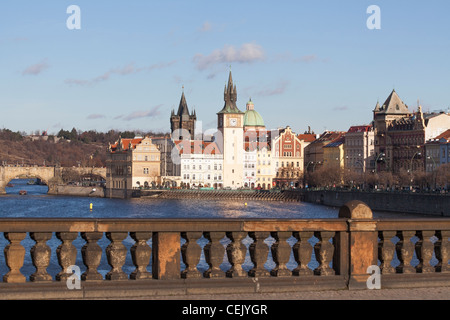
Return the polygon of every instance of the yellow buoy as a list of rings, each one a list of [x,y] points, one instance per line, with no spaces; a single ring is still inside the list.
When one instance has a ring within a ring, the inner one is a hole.
[[[245,203],[245,206],[247,206],[247,203]]]
[[[91,212],[93,209],[93,205],[94,204],[90,203],[90,208]]]

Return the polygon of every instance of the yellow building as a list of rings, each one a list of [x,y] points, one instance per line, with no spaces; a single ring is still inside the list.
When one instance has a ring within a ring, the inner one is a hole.
[[[270,189],[272,186],[272,180],[274,175],[273,170],[270,147],[269,149],[267,145],[257,151],[257,162],[256,183],[256,187],[260,187],[263,189]]]
[[[329,168],[339,168],[343,170],[345,165],[344,156],[344,145],[345,139],[344,135],[340,135],[338,138],[332,141],[323,147],[323,166]]]
[[[121,138],[113,144],[108,146],[107,159],[107,189],[111,195],[116,190],[132,190],[133,188],[157,186],[160,182],[160,151],[157,145],[153,144],[151,138],[147,137],[136,137],[133,139],[127,139]]]

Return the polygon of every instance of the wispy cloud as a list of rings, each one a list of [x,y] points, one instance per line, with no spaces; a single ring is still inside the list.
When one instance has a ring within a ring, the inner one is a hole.
[[[244,43],[240,48],[236,48],[231,45],[226,45],[221,49],[217,49],[208,55],[204,55],[199,53],[193,57],[193,62],[195,63],[198,70],[204,70],[209,68],[215,65],[223,63],[251,63],[257,61],[263,60],[265,57],[263,47],[255,43]]]
[[[86,119],[92,120],[97,119],[106,118],[106,116],[101,114],[91,114],[87,116]]]
[[[286,80],[280,80],[276,85],[271,87],[267,87],[257,92],[256,93],[257,96],[270,96],[282,94],[285,92],[288,87],[290,83],[290,81]]]
[[[206,23],[205,21],[199,30],[201,32],[206,32],[211,30],[212,28],[212,24],[208,21],[206,21]]]
[[[142,72],[148,72],[169,67],[177,62],[173,60],[169,62],[163,62],[142,67],[135,66],[134,62],[121,67],[112,68],[105,72],[93,78],[88,80],[84,79],[76,79],[70,78],[65,80],[65,83],[69,85],[87,86],[92,85],[109,80],[113,75],[125,76],[135,74]]]
[[[135,111],[126,116],[122,117],[124,121],[129,121],[140,118],[151,118],[156,117],[160,115],[160,108],[164,105],[160,104],[155,106],[149,110],[143,110]]]
[[[22,73],[22,75],[38,75],[50,67],[46,60],[46,59],[41,62],[37,63],[33,65],[28,66]]]
[[[343,106],[337,106],[333,107],[333,109],[331,110],[336,111],[345,111],[349,109],[347,105],[346,107],[345,105]]]

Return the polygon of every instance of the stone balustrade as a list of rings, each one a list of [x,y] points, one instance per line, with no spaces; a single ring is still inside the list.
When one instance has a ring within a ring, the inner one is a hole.
[[[154,219],[0,219],[0,229],[8,243],[4,247],[4,263],[7,267],[0,283],[0,298],[14,298],[26,293],[39,295],[36,287],[48,292],[46,296],[60,298],[77,291],[67,289],[66,280],[73,274],[66,272],[69,266],[78,265],[81,257],[83,270],[81,278],[83,297],[90,297],[85,293],[100,290],[99,296],[130,295],[160,294],[169,290],[171,294],[202,293],[292,291],[318,289],[367,289],[366,282],[369,276],[367,268],[372,265],[379,265],[382,287],[450,286],[450,219],[441,218],[427,219],[373,219],[371,210],[361,202],[353,201],[342,207],[336,219]],[[31,261],[34,271],[30,274],[23,274],[23,267]],[[35,242],[28,251],[23,243],[25,237]],[[58,268],[58,273],[50,275],[49,266]],[[106,258],[108,270],[98,268]],[[57,240],[58,246],[52,249],[48,242]],[[124,268],[130,259],[132,267]]]

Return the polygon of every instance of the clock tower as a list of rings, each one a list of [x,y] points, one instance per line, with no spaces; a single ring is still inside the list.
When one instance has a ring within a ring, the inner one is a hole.
[[[223,183],[224,187],[229,187],[235,189],[243,186],[244,177],[243,172],[243,156],[244,152],[243,139],[243,132],[244,112],[240,111],[236,105],[237,97],[236,87],[233,83],[231,71],[230,70],[228,83],[225,87],[224,96],[225,105],[221,111],[217,113],[218,117],[218,129],[222,139],[217,141],[223,153]]]

